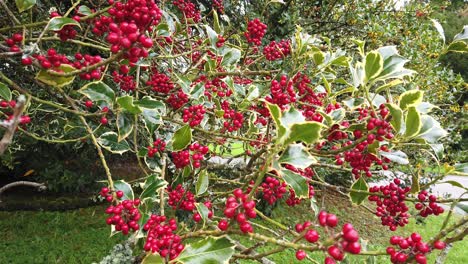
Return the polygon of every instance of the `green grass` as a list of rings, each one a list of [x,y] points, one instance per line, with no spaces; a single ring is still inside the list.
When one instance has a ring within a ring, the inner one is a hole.
[[[97,262],[107,255],[115,244],[122,241],[122,236],[118,235],[109,238],[109,228],[105,223],[104,206],[97,206],[83,209],[61,212],[30,212],[26,211],[10,212],[0,212],[0,263],[88,263]],[[323,202],[328,211],[337,214],[341,224],[351,221],[364,240],[373,241],[367,250],[385,250],[389,237],[394,234],[403,235],[408,235],[417,230],[426,241],[438,232],[444,220],[443,216],[436,217],[432,216],[427,218],[423,224],[416,224],[413,218],[406,227],[399,229],[394,233],[381,226],[378,219],[369,213],[350,205],[349,201],[345,198],[327,193],[326,198]],[[290,208],[286,206],[277,208],[272,211],[272,217],[286,225],[290,225],[314,218],[307,204],[296,207]],[[464,249],[468,248],[468,241],[464,240],[455,244],[451,250],[445,263],[456,264],[463,264],[468,263],[468,255]],[[295,259],[293,250],[287,250],[283,252],[267,257],[278,264],[285,263],[310,263],[305,261],[300,262]],[[365,257],[359,256],[347,256],[348,263],[365,263]],[[319,252],[309,253],[309,257],[323,264],[324,254]],[[375,263],[390,263],[388,256],[379,256]],[[273,245],[266,245],[256,250],[261,253],[277,247]],[[241,237],[241,242],[247,246],[253,245],[254,241]],[[431,254],[428,263],[434,263],[435,254]],[[278,233],[279,230],[270,224],[265,225]],[[256,232],[265,233],[260,228],[255,227]],[[250,261],[239,261],[239,263],[257,263]]]
[[[0,212],[0,263],[91,263],[99,260],[108,254],[114,245],[122,238],[118,235],[109,239],[110,229],[105,223],[106,215],[102,212],[106,209],[102,206],[97,206],[77,210],[61,212],[37,212],[29,211],[7,212]]]

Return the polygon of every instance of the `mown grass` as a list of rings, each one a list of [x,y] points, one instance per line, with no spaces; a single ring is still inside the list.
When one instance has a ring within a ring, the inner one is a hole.
[[[0,263],[88,263],[97,262],[110,252],[114,244],[121,242],[123,238],[119,235],[109,238],[109,229],[105,222],[104,206],[96,206],[83,209],[61,212],[32,212],[28,211],[8,212],[0,212]],[[422,224],[417,224],[413,218],[409,225],[393,233],[382,227],[377,219],[367,212],[352,206],[346,198],[340,197],[328,192],[323,201],[324,207],[339,216],[341,225],[345,222],[351,222],[359,232],[364,240],[372,241],[367,250],[383,251],[387,245],[388,238],[393,234],[408,235],[416,230],[421,233],[425,241],[438,232],[444,220],[443,216],[427,218]],[[277,207],[271,212],[273,217],[280,222],[290,226],[295,223],[313,218],[312,211],[305,204],[294,208],[285,207]],[[468,255],[465,250],[468,246],[468,241],[464,240],[455,244],[451,250],[445,263],[462,264],[468,263]],[[293,250],[286,251],[267,257],[278,264],[285,263],[311,263],[307,261],[300,262],[295,259]],[[350,256],[346,258],[349,263],[365,263],[367,257],[357,256]],[[323,263],[324,253],[310,253],[309,256],[320,263]],[[258,249],[258,253],[277,248],[273,245],[266,245]],[[387,256],[379,256],[375,263],[390,263]],[[241,237],[241,242],[247,246],[253,245],[254,241]],[[434,263],[436,255],[432,253],[428,263]],[[279,229],[270,224],[266,225],[271,229],[279,233]],[[242,260],[238,263],[253,263],[255,262]],[[256,232],[265,232],[256,227]],[[319,200],[319,206],[323,202]]]

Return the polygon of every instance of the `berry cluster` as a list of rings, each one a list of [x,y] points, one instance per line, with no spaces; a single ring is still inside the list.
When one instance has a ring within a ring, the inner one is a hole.
[[[407,213],[409,208],[406,206],[405,201],[406,195],[410,190],[409,186],[404,188],[400,187],[401,181],[398,179],[394,179],[393,183],[383,186],[373,186],[368,190],[372,193],[380,193],[383,197],[376,195],[370,195],[368,198],[369,201],[376,203],[377,207],[376,216],[381,218],[382,225],[389,226],[390,231],[395,231],[398,226],[405,226],[408,222],[409,214]]]
[[[234,196],[229,196],[226,201],[226,207],[224,211],[224,214],[227,218],[236,220],[240,227],[240,230],[244,233],[253,233],[253,227],[248,221],[249,218],[256,218],[255,205],[255,201],[248,199],[248,193],[243,193],[242,189],[235,189],[233,192]],[[227,220],[224,219],[219,222],[218,226],[221,230],[225,230],[230,226]]]
[[[244,117],[242,113],[234,110],[230,108],[229,104],[226,100],[221,103],[221,106],[224,111],[223,118],[226,119],[223,124],[224,129],[228,131],[228,132],[232,132],[238,130],[242,127],[244,121]]]
[[[163,152],[165,151],[166,143],[161,139],[157,139],[157,140],[153,142],[153,146],[148,146],[148,157],[153,157],[156,153]]]
[[[105,212],[110,215],[106,220],[107,225],[115,225],[115,231],[121,231],[125,235],[129,234],[130,229],[136,232],[139,228],[138,220],[142,217],[137,207],[140,203],[139,199],[134,200],[126,200],[119,202],[116,206],[112,206],[112,205],[107,208]]]
[[[194,194],[189,191],[184,189],[180,183],[179,186],[178,184],[174,190],[171,186],[167,187],[167,191],[169,196],[168,202],[169,206],[170,206],[175,210],[182,209],[180,210],[190,211],[190,212],[194,210],[196,201],[195,202]]]
[[[70,62],[66,56],[61,54],[58,54],[55,49],[49,49],[46,56],[34,54],[33,56],[44,69],[48,69],[53,68],[51,67],[57,68],[62,64],[69,64]]]
[[[222,14],[224,13],[224,7],[223,0],[213,0],[212,5],[213,9],[218,10],[216,11]]]
[[[201,166],[201,162],[204,158],[204,157],[208,152],[208,147],[206,146],[201,145],[197,143],[194,143],[190,145],[188,150],[184,150],[177,152],[172,152],[172,160],[177,169],[183,168],[189,165],[190,165],[192,159],[192,164],[194,168],[200,168]]]
[[[181,89],[174,93],[173,93],[168,97],[167,102],[174,110],[176,110],[180,108],[184,105],[188,103],[189,99],[188,100],[188,95],[183,92],[182,89]]]
[[[225,39],[222,35],[218,35],[217,41],[216,43],[216,47],[220,48],[220,47],[224,46],[225,40]]]
[[[144,230],[148,232],[146,241],[144,247],[144,251],[150,251],[154,253],[158,252],[160,256],[164,258],[168,257],[170,261],[174,259],[181,253],[184,248],[181,239],[175,232],[177,229],[177,223],[175,219],[170,219],[168,222],[165,216],[151,215],[150,219],[147,222],[143,227]]]
[[[271,205],[273,205],[277,200],[282,198],[287,191],[287,185],[285,182],[281,182],[277,179],[273,177],[267,176],[264,181],[261,185],[261,190],[263,194],[263,200],[264,200]]]
[[[285,109],[287,105],[291,103],[296,102],[296,95],[293,84],[293,80],[288,80],[286,75],[281,75],[280,81],[274,80],[271,83],[270,91],[272,95],[265,96],[267,101],[273,104],[277,104],[281,109]]]
[[[130,75],[119,74],[116,70],[112,74],[114,82],[118,84],[121,90],[128,92],[133,91],[136,89],[136,83],[134,77]]]
[[[7,38],[5,41],[5,42],[10,48],[9,50],[12,52],[18,52],[20,51],[20,47],[17,45],[20,45],[23,40],[23,35],[19,33],[14,33],[11,38]],[[25,65],[24,62],[23,65]]]
[[[59,37],[61,41],[66,41],[69,39],[73,39],[76,37],[77,33],[77,32],[75,29],[74,25],[64,25],[61,30],[56,31],[56,32]],[[50,14],[50,18],[59,17],[61,17],[61,15],[57,12],[53,12]],[[80,17],[78,16],[74,16],[73,18],[75,21],[80,22]]]
[[[83,55],[80,53],[76,53],[75,56],[76,61],[74,62],[73,62],[72,66],[77,69],[81,69],[85,67],[88,67],[94,64],[101,62],[102,58],[98,55],[94,56],[92,56],[88,54]],[[101,78],[101,72],[104,71],[105,66],[101,66],[100,68],[93,70],[90,72],[84,72],[79,75],[81,79],[86,80],[93,80],[91,79],[97,80]]]
[[[220,79],[222,78],[215,78],[212,80],[205,80],[205,82],[204,87],[205,85],[205,90],[204,94],[210,99],[212,98],[212,94],[216,94],[219,97],[227,97],[231,96],[233,92],[232,91],[225,82]],[[203,78],[206,76],[202,76],[201,75],[200,80],[204,80]]]
[[[16,107],[16,101],[14,100],[10,100],[12,101],[0,101],[0,108],[12,108],[12,109]],[[31,120],[30,116],[26,115],[22,115],[20,118],[20,124],[23,125],[27,124],[31,122]],[[8,114],[6,120],[11,120],[15,117],[14,116],[13,114]]]
[[[282,40],[279,42],[273,41],[268,44],[268,45],[264,47],[263,52],[264,55],[267,60],[272,61],[278,60],[290,55],[291,51],[291,45],[289,40]]]
[[[243,33],[249,43],[253,43],[254,45],[259,46],[261,45],[262,38],[263,38],[266,32],[267,27],[266,24],[262,23],[257,17],[256,19],[249,21],[247,27],[247,32]]]
[[[430,253],[432,249],[436,249],[441,250],[445,248],[445,243],[441,241],[435,241],[432,247],[427,243],[423,242],[420,234],[416,233],[412,233],[409,237],[405,238],[398,236],[393,236],[390,238],[390,242],[394,247],[387,247],[386,252],[391,256],[391,262],[399,264],[411,262],[412,258],[419,264],[426,264],[427,262],[426,254]]]
[[[173,3],[179,10],[183,13],[186,20],[192,19],[194,23],[198,23],[201,19],[201,15],[200,11],[196,8],[195,4],[193,3],[189,0],[174,0]]]
[[[183,115],[182,117],[184,122],[189,124],[192,127],[199,125],[202,121],[206,112],[206,111],[203,105],[193,105],[183,110]]]
[[[426,217],[432,214],[437,215],[444,213],[444,209],[436,203],[437,197],[434,195],[428,195],[428,191],[424,190],[419,193],[417,199],[418,197],[419,202],[415,204],[415,208],[420,211],[419,213],[422,217]]]
[[[171,92],[174,88],[174,84],[168,76],[162,73],[156,72],[158,71],[153,71],[153,72],[146,84],[147,85],[151,86],[153,91],[160,93],[167,94]]]

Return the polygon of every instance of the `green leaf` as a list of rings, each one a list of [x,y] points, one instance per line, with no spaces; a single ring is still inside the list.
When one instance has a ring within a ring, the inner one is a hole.
[[[310,144],[314,143],[320,138],[320,134],[321,128],[324,126],[320,123],[314,122],[306,122],[304,123],[299,123],[295,124],[290,128],[290,132],[285,142],[287,144],[292,142],[299,141]]]
[[[432,22],[437,31],[438,31],[439,35],[445,44],[446,39],[445,41],[445,35],[444,30],[442,26],[437,20],[433,19],[431,19]]]
[[[207,25],[205,25],[206,31],[207,31],[208,39],[210,40],[210,44],[214,46],[215,45],[216,45],[218,38],[218,33],[209,26]]]
[[[403,116],[403,112],[398,105],[391,103],[390,103],[385,104],[385,105],[389,111],[391,116],[391,120],[390,122],[393,127],[397,133],[399,133],[401,129],[402,125],[404,121]]]
[[[209,218],[208,217],[209,212],[210,210],[202,203],[196,203],[195,206],[198,212],[202,218],[203,223],[203,227],[205,227],[205,225]]]
[[[368,194],[364,193],[357,192],[353,192],[353,190],[356,191],[363,191],[367,192],[369,187],[368,186],[367,182],[365,181],[364,177],[360,177],[359,179],[352,184],[351,189],[349,195],[351,200],[353,204],[360,205],[368,196]]]
[[[142,112],[142,109],[134,104],[132,96],[127,95],[127,96],[118,97],[117,100],[116,100],[120,107],[121,107],[131,114],[138,114]]]
[[[415,106],[419,105],[422,101],[423,97],[423,91],[417,90],[409,90],[400,95],[399,105],[402,110],[406,110],[407,108],[411,106]]]
[[[377,93],[379,93],[386,90],[390,88],[398,85],[403,83],[403,81],[398,79],[394,80],[393,80],[379,87],[374,91]]]
[[[233,48],[227,49],[227,52],[224,53],[223,58],[221,64],[223,66],[227,66],[234,65],[238,63],[241,57],[241,52],[239,49]]]
[[[297,198],[308,198],[309,196],[309,189],[308,184],[306,178],[301,175],[295,173],[291,171],[286,169],[282,169],[281,172],[282,176],[285,181],[294,191]]]
[[[157,191],[161,188],[164,188],[168,183],[157,175],[156,174],[153,174],[149,175],[145,182],[143,186],[143,190],[139,198],[142,200],[149,197],[153,197],[157,195]]]
[[[54,87],[62,87],[67,85],[73,82],[75,75],[70,76],[68,77],[53,75],[48,72],[53,70],[51,70],[41,69],[37,74],[35,78],[41,82]],[[73,66],[66,64],[61,64],[58,68],[61,72],[66,73],[72,72],[76,70]]]
[[[88,16],[92,14],[93,14],[92,10],[88,7],[85,5],[81,5],[78,9],[78,14],[82,14],[83,15]]]
[[[394,152],[389,152],[379,151],[379,154],[382,156],[387,158],[393,162],[403,165],[405,165],[409,164],[408,156],[403,152],[399,150]]]
[[[457,41],[450,43],[450,44],[447,48],[446,52],[453,52],[464,53],[468,52],[468,44],[464,41]]]
[[[422,125],[421,118],[419,113],[414,106],[412,106],[408,108],[408,111],[405,120],[406,128],[404,136],[408,138],[410,138],[416,136],[420,131],[422,127]]]
[[[152,135],[162,122],[161,116],[166,114],[166,107],[164,103],[160,101],[154,99],[148,96],[146,96],[139,100],[140,101],[135,101],[134,104],[142,109],[142,114],[145,125],[147,129]]]
[[[276,125],[278,133],[277,137],[280,138],[286,133],[286,129],[283,125],[281,121],[282,114],[280,108],[275,104],[271,104],[267,102],[265,102],[266,105]]]
[[[221,26],[219,22],[219,18],[216,10],[214,9],[212,9],[213,21],[213,26],[216,33],[221,34],[222,34],[222,30]]]
[[[122,112],[118,112],[117,115],[116,120],[117,118],[118,139],[119,142],[128,137],[133,130],[134,120],[132,115],[127,113]]]
[[[175,260],[179,263],[186,264],[227,264],[231,258],[234,253],[234,249],[235,245],[231,243],[229,239],[225,237],[221,237],[217,238],[213,237],[208,237],[188,245]]]
[[[80,23],[75,20],[71,18],[65,17],[55,17],[50,20],[48,25],[47,30],[56,31],[57,31],[61,30],[64,26],[68,26],[69,25],[81,27]]]
[[[384,63],[383,59],[381,55],[378,51],[371,51],[373,52],[369,52],[366,56],[365,65],[365,74],[367,81],[371,80],[375,78],[382,72]]]
[[[131,185],[123,180],[116,180],[118,181],[114,181],[114,188],[123,192],[124,194],[121,200],[134,200],[134,194]]]
[[[192,137],[192,133],[191,129],[189,125],[185,125],[177,130],[173,135],[172,144],[173,151],[179,151],[184,149],[191,143]]]
[[[314,217],[318,217],[316,216],[318,215],[320,211],[320,207],[319,207],[316,199],[314,195],[310,200],[311,204],[310,207],[314,214]]]
[[[292,144],[287,147],[287,148],[283,153],[277,162],[281,163],[288,164],[292,165],[297,168],[304,169],[308,167],[312,164],[316,162],[316,159],[311,155],[310,154],[302,144]]]
[[[93,82],[86,85],[81,88],[81,89],[77,91],[86,96],[91,100],[96,102],[99,101],[103,101],[107,103],[107,105],[112,106],[115,99],[115,94],[113,90],[107,85],[100,81],[98,82]]]
[[[36,0],[15,0],[16,5],[20,13],[25,12],[23,11],[27,10],[31,8],[36,4]]]
[[[11,91],[6,84],[0,82],[0,97],[8,101],[10,101],[12,99],[12,95]]]
[[[209,184],[209,175],[205,169],[198,174],[198,176],[195,188],[196,192],[196,195],[200,195],[206,192],[208,188]]]
[[[293,107],[290,107],[289,110],[283,113],[280,119],[282,126],[284,126],[287,130],[293,125],[297,123],[301,123],[305,122],[305,118],[303,115],[303,114]]]
[[[130,147],[127,141],[123,140],[122,141],[118,141],[118,137],[117,133],[113,132],[107,132],[103,134],[97,139],[97,140],[100,145],[105,149],[115,154],[121,154],[125,152],[130,150]]]
[[[379,74],[378,80],[384,80],[392,78],[401,78],[405,76],[414,74],[415,72],[411,70],[404,68],[404,66],[408,61],[408,60],[399,55],[397,49],[393,46],[386,46],[378,49],[379,53],[383,56],[384,60],[383,67],[383,71]]]
[[[159,110],[157,111],[164,115],[166,112],[166,105],[162,102],[154,99],[148,96],[145,96],[139,100],[134,102],[135,105],[140,107],[143,108]]]
[[[449,180],[449,181],[438,182],[437,184],[449,184],[455,187],[461,188],[465,190],[468,190],[468,188],[464,186],[459,182],[453,180]]]
[[[142,264],[164,264],[165,262],[165,261],[159,254],[155,253],[149,253],[149,254],[145,256],[146,257],[142,260]]]

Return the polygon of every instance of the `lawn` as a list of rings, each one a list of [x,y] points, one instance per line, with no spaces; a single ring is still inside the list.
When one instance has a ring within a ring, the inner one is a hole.
[[[105,223],[104,206],[96,206],[72,211],[56,212],[35,212],[29,211],[7,212],[0,212],[0,231],[2,235],[0,242],[0,263],[88,263],[97,262],[109,253],[115,243],[123,240],[120,234],[109,238],[109,228]],[[381,226],[378,220],[369,213],[365,212],[350,205],[346,198],[335,196],[329,193],[323,201],[326,208],[340,217],[340,223],[351,222],[359,232],[364,240],[377,241],[367,250],[384,250],[392,233]],[[286,224],[291,224],[313,218],[306,204],[295,208],[281,207],[272,210],[272,216],[279,221]],[[398,235],[408,235],[415,230],[419,231],[426,241],[439,230],[445,217],[427,217],[424,224],[416,224],[414,218],[407,227],[397,230]],[[450,251],[446,263],[455,264],[468,263],[468,255],[464,249],[468,248],[468,240],[457,243]],[[306,261],[299,262],[295,258],[293,249],[268,257],[277,263],[309,263]],[[365,257],[347,257],[348,263],[365,263]],[[308,254],[319,263],[323,263],[323,253]],[[390,263],[387,256],[382,256],[377,258],[375,263]],[[240,241],[247,246],[254,243],[244,238]],[[275,247],[269,245],[257,251],[261,252]],[[434,263],[435,257],[432,253],[429,263]],[[248,261],[239,261],[239,263],[255,263]],[[258,227],[256,232],[260,232]],[[319,203],[323,202],[319,199]]]

